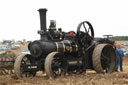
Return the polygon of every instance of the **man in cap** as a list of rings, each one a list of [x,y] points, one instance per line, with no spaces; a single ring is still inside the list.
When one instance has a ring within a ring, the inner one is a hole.
[[[123,66],[122,68],[123,63],[123,59],[124,55],[123,51],[120,49],[120,44],[116,43],[115,45],[116,49],[117,61],[115,72],[116,70],[118,73],[118,66],[120,66],[120,72],[123,72]]]

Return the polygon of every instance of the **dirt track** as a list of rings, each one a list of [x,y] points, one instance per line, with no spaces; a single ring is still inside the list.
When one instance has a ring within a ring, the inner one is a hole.
[[[15,79],[13,74],[9,75],[6,75],[0,74],[0,85],[128,85],[128,57],[127,59],[123,59],[125,60],[123,68],[124,68],[124,72],[116,72],[109,74],[98,74],[93,71],[87,71],[86,73],[82,74],[73,75],[62,77],[61,77],[54,79],[49,79],[41,73],[38,73],[36,77],[26,78],[21,79],[19,80]]]
[[[93,71],[87,71],[86,73],[82,74],[73,75],[62,77],[61,77],[54,79],[49,79],[41,73],[38,73],[36,77],[23,78],[23,79],[18,80],[14,78],[14,75],[0,75],[0,85],[128,85],[128,62],[125,62],[124,65],[124,72],[116,72],[109,74],[97,74]]]

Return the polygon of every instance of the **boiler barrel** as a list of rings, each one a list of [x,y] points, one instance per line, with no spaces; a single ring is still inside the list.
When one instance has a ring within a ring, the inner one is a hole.
[[[33,57],[38,58],[42,56],[40,55],[46,55],[50,53],[51,52],[56,51],[66,53],[76,53],[78,50],[78,45],[74,42],[67,40],[60,41],[60,42],[46,41],[37,40],[37,41],[32,42],[29,46],[29,48],[30,52]]]

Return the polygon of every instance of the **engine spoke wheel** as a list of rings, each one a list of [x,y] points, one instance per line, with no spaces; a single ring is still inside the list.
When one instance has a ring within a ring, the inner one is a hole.
[[[58,76],[64,76],[66,72],[67,68],[67,63],[64,58],[64,55],[58,52],[54,52],[50,53],[46,58],[45,63],[45,71],[48,77],[53,78],[57,77]]]
[[[90,22],[86,21],[84,21],[80,23],[77,28],[77,35],[79,35],[83,34],[83,33],[88,35],[92,37],[93,40],[94,38],[94,31],[92,26]],[[83,28],[85,30],[80,30]]]
[[[27,55],[23,54],[17,57],[15,62],[14,65],[14,72],[17,78],[29,77],[34,76],[35,76],[36,72],[28,72],[24,71],[24,70],[23,66],[27,65],[31,65],[32,62],[31,61],[30,55]]]
[[[94,32],[93,27],[90,22],[86,21],[84,21],[80,23],[77,28],[77,32],[76,36],[78,39],[78,43],[81,45],[82,49],[86,50],[90,47],[88,46],[91,46],[92,42],[94,39]]]
[[[110,73],[114,71],[115,70],[116,62],[117,59],[115,51],[113,47],[114,46],[112,46],[108,44],[100,44],[98,45],[94,48],[94,49],[92,57],[93,65],[94,68],[97,73],[106,73],[106,72]]]

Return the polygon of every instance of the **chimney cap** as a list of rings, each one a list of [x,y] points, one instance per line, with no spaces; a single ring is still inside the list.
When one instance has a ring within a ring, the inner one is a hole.
[[[47,9],[45,8],[41,8],[37,11],[47,11]]]

